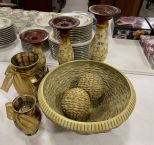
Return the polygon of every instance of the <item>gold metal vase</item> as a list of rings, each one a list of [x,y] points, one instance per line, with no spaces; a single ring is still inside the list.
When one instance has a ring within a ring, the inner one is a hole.
[[[104,61],[106,59],[108,51],[108,22],[113,16],[118,15],[121,11],[121,10],[115,7],[108,5],[94,5],[90,7],[89,6],[89,11],[95,15],[97,21],[96,28],[96,32],[94,37],[91,43],[89,50],[89,59],[97,61]]]
[[[37,92],[40,82],[45,75],[46,73],[46,71],[42,70],[42,64],[40,61],[39,57],[36,53],[32,52],[22,52],[15,55],[11,58],[11,63],[8,67],[5,73],[5,78],[1,87],[4,91],[8,92],[8,91],[12,84],[13,84],[18,94],[22,95],[26,94],[33,95],[37,97]]]

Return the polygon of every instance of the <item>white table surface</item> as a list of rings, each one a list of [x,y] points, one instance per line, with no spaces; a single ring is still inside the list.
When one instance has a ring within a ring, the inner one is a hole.
[[[143,53],[138,41],[113,39],[109,35],[109,53],[106,62],[115,67],[123,71],[132,83],[135,89],[137,97],[137,102],[134,110],[129,119],[118,128],[111,131],[112,132],[92,135],[80,135],[73,132],[62,129],[53,124],[53,123],[43,116],[42,123],[39,130],[36,135],[30,136],[26,136],[15,127],[12,121],[8,120],[6,116],[5,107],[5,103],[14,98],[17,94],[13,87],[9,90],[7,100],[1,96],[0,105],[0,145],[63,145],[118,145],[154,145],[154,137],[153,133],[154,127],[154,117],[153,113],[154,109],[154,72],[150,67]],[[4,62],[0,62],[0,86],[4,78],[4,73],[6,68],[9,63],[4,61],[8,61],[12,55],[18,51],[21,51],[20,40],[19,42],[7,48],[0,48],[0,60]],[[48,55],[47,60],[50,65],[50,68],[56,67],[57,62],[52,59],[48,52],[47,54]],[[7,49],[7,54],[5,50],[5,49]]]
[[[137,97],[137,102],[134,110],[129,119],[118,128],[111,131],[112,132],[92,135],[81,135],[74,133],[70,131],[67,131],[56,126],[50,121],[43,116],[42,123],[38,132],[34,135],[29,137],[24,135],[14,126],[13,122],[7,119],[4,105],[7,100],[5,102],[1,97],[0,104],[0,144],[5,145],[12,145],[16,144],[23,145],[76,145],[87,145],[85,144],[92,145],[154,145],[154,137],[153,133],[154,127],[154,117],[153,113],[154,107],[154,90],[153,92],[154,84],[154,76],[128,74],[126,75],[132,83],[135,89]],[[2,83],[4,77],[4,73],[5,69],[8,63],[0,63],[0,83]],[[8,98],[11,100],[16,96],[16,92],[12,86],[8,94]]]

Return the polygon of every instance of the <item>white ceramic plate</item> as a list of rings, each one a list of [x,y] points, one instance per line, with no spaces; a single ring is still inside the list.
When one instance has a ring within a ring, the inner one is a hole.
[[[35,24],[36,24],[43,27],[49,27],[49,23],[48,25],[49,20],[56,16],[56,14],[57,13],[53,12],[48,13],[43,12],[39,13],[39,14],[35,20],[34,19]]]
[[[3,29],[4,29],[11,26],[12,24],[11,20],[3,17],[0,17],[0,30]]]
[[[82,13],[78,13],[72,12],[70,13],[58,13],[57,16],[69,16],[79,19],[80,23],[77,27],[81,27],[86,26],[93,23],[93,20],[91,16],[86,15]]]
[[[0,13],[3,13],[3,15],[7,15],[6,16],[11,13],[12,13],[13,10],[9,7],[0,7]]]

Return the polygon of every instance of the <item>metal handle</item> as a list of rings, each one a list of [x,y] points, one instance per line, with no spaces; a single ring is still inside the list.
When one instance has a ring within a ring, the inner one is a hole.
[[[8,91],[11,86],[13,82],[13,74],[10,73],[6,75],[2,85],[1,88],[3,90],[6,92],[8,92]]]
[[[14,120],[14,113],[13,109],[12,102],[9,102],[5,104],[6,108],[6,111],[8,119],[13,120]]]

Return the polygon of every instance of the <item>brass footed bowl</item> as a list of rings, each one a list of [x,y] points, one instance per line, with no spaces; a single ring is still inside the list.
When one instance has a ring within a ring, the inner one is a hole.
[[[126,121],[132,112],[135,106],[136,98],[135,92],[133,87],[129,80],[120,72],[114,68],[106,64],[92,61],[72,61],[74,62],[69,62],[62,65],[47,74],[41,83],[39,87],[38,96],[39,103],[42,110],[49,119],[58,125],[69,130],[71,130],[81,134],[91,134],[96,133],[107,132],[114,128],[116,128],[121,125],[125,121]],[[91,112],[89,118],[84,122],[73,120],[65,117],[61,109],[61,100],[64,92],[69,89],[77,86],[79,78],[82,74],[88,72],[97,73],[103,78],[105,85],[103,99],[97,102],[96,106],[91,108]]]

